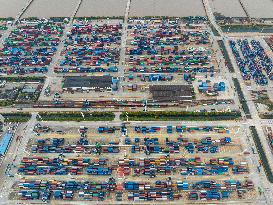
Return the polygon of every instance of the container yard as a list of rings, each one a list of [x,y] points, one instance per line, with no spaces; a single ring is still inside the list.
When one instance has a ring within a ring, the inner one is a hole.
[[[207,26],[201,24],[197,26],[188,26],[188,20],[182,19],[171,19],[161,20],[157,19],[153,20],[135,19],[129,19],[128,28],[129,32],[125,54],[125,82],[120,84],[123,91],[131,95],[140,96],[147,100],[152,99],[158,102],[163,101],[164,97],[172,101],[171,94],[162,90],[174,89],[170,86],[179,86],[184,87],[188,84],[193,84],[194,93],[187,93],[183,87],[183,92],[182,101],[186,104],[184,100],[191,101],[193,105],[197,103],[195,100],[214,100],[212,99],[232,100],[233,94],[228,91],[228,89],[223,92],[222,98],[205,97],[199,94],[198,89],[197,81],[206,80],[210,80],[214,81],[219,76],[223,77],[224,67],[220,66],[216,57],[217,52],[211,35]],[[153,85],[160,85],[162,87],[154,89]],[[148,89],[151,95],[145,95]],[[175,95],[179,95],[177,92]]]
[[[48,67],[56,51],[61,37],[63,33],[64,26],[59,22],[55,22],[55,20],[41,20],[26,21],[22,20],[10,34],[5,40],[3,47],[0,48],[0,70],[1,74],[10,75],[20,75],[37,73],[42,74],[48,72]]]
[[[52,199],[55,200],[70,200],[107,201],[111,200],[120,201],[132,201],[136,202],[147,201],[177,201],[182,199],[188,202],[192,202],[200,200],[204,201],[226,200],[232,198],[242,198],[247,195],[251,198],[250,194],[253,190],[253,183],[247,180],[243,181],[230,180],[220,181],[199,181],[191,183],[184,181],[174,181],[170,179],[163,181],[157,181],[153,183],[134,182],[128,181],[120,184],[115,181],[115,178],[108,181],[98,182],[84,181],[86,182],[68,181],[66,182],[54,180],[49,181],[39,180],[31,181],[23,180],[18,185],[21,190],[19,193],[20,198],[24,200],[37,200],[41,199],[42,201],[47,202]],[[116,192],[115,197],[111,194]],[[205,189],[203,191],[199,189]],[[167,190],[162,192],[161,190]]]
[[[147,101],[146,105],[151,108],[166,107],[166,105],[175,106],[179,105],[183,111],[188,104],[193,110],[196,105],[215,104],[207,109],[226,110],[229,103],[229,109],[234,110],[238,109],[234,104],[233,99],[234,95],[231,90],[229,82],[223,74],[226,68],[219,64],[217,57],[217,46],[214,42],[207,26],[202,24],[194,27],[187,24],[191,19],[158,19],[144,20],[130,19],[127,26],[128,32],[123,33],[123,22],[119,19],[92,20],[86,19],[75,19],[66,36],[57,66],[53,67],[56,76],[49,81],[45,90],[40,97],[37,107],[47,107],[61,106],[61,102],[87,100],[93,105],[103,106],[102,102],[111,107],[131,106],[135,105],[139,109],[143,108],[143,101]],[[203,95],[198,92],[198,82],[202,80],[218,81],[214,78],[225,84],[225,88],[217,95]],[[101,87],[95,80],[90,84],[87,79],[93,75],[97,79],[112,78],[112,82],[105,87]],[[122,38],[126,38],[125,53],[125,60],[120,58]],[[75,83],[67,88],[66,83],[71,76],[75,76],[74,81]],[[139,41],[141,35],[147,35],[146,30],[152,34]],[[151,44],[155,40],[155,47],[142,45],[147,42]],[[179,89],[177,93],[170,94],[172,89]],[[75,79],[82,74],[81,82]],[[136,29],[141,29],[141,32],[136,32]],[[45,104],[51,100],[52,104]],[[93,46],[91,50],[87,45]],[[156,33],[161,33],[159,38]],[[71,102],[71,107],[76,106]],[[166,28],[160,28],[164,24]],[[89,35],[88,31],[94,33]],[[182,29],[182,33],[177,32]]]
[[[138,73],[177,73],[184,74],[184,79],[187,80],[195,77],[193,73],[213,75],[216,69],[212,62],[213,49],[211,47],[211,41],[207,28],[197,27],[195,32],[182,23],[184,22],[180,20],[151,20],[149,21],[133,19],[129,21],[128,28],[130,32],[127,40],[126,59],[126,64],[128,65],[127,72]],[[154,33],[158,33],[160,35],[151,35]],[[182,29],[182,33],[177,32]],[[140,38],[144,35],[145,39]],[[190,56],[194,54],[194,58]]]
[[[172,125],[143,125],[139,124],[134,126],[123,124],[119,125],[97,126],[93,124],[78,127],[62,125],[56,126],[45,123],[37,123],[33,128],[33,132],[30,137],[25,150],[29,155],[22,156],[18,162],[9,169],[9,173],[17,173],[18,176],[14,182],[9,196],[10,200],[30,200],[48,202],[57,200],[92,201],[106,201],[110,202],[121,201],[126,202],[133,201],[137,202],[150,201],[210,201],[214,200],[223,201],[232,200],[241,201],[255,199],[258,195],[253,181],[248,177],[253,168],[247,158],[249,154],[245,149],[242,138],[243,130],[238,126],[234,127],[218,126],[192,126],[180,124]]]
[[[263,86],[264,86],[268,85],[268,81],[271,81],[273,77],[272,76],[272,70],[273,66],[272,62],[272,58],[266,54],[266,52],[264,48],[259,41],[253,40],[243,39],[240,39],[236,40],[230,40],[229,43],[236,60],[237,64],[239,67],[242,74],[243,79],[247,81],[253,80],[256,84]]]
[[[122,30],[122,21],[115,20],[112,22],[105,20],[105,22],[97,21],[75,21],[66,39],[64,48],[61,54],[62,60],[61,58],[59,67],[55,67],[54,70],[55,73],[89,73],[114,72],[118,72],[118,67],[120,55],[120,51],[119,47],[121,42]]]
[[[273,116],[272,71],[273,66],[271,1],[237,0],[144,0],[21,0],[0,1],[0,204],[109,204],[254,204],[273,205],[273,181],[272,120]]]

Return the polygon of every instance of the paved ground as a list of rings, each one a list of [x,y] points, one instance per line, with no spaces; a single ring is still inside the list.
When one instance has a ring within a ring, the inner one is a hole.
[[[243,119],[238,121],[218,121],[216,125],[223,125],[231,127],[240,126],[243,131],[242,141],[249,151],[255,146],[251,136],[250,138],[249,126],[255,126],[257,130],[268,159],[271,163],[273,160],[273,156],[267,141],[265,133],[263,131],[263,126],[273,126],[273,119],[261,119],[253,101],[250,95],[250,92],[243,80],[230,48],[227,41],[231,38],[243,37],[258,38],[266,49],[270,50],[265,44],[262,39],[264,35],[257,37],[257,34],[229,34],[227,35],[221,31],[220,27],[216,23],[215,18],[208,0],[202,0],[209,20],[219,33],[221,36],[212,36],[215,41],[213,45],[216,50],[217,47],[216,40],[223,40],[235,69],[235,73],[230,73],[224,64],[224,60],[218,49],[217,54],[217,61],[223,69],[223,72],[232,88],[234,88],[232,77],[238,78],[248,104],[253,119],[246,119],[245,115],[243,115]],[[12,162],[17,165],[21,157],[29,154],[24,150],[32,133],[33,126],[35,125],[37,112],[46,110],[47,111],[59,111],[59,109],[25,108],[22,110],[32,112],[32,116],[29,122],[19,125],[5,158],[2,159],[1,163],[0,180],[3,184],[0,188],[0,204],[6,204],[6,202],[9,190],[15,180],[21,178],[15,174],[14,178],[8,177],[4,173],[8,165]],[[229,201],[228,204],[273,204],[273,185],[268,182],[263,170],[260,173],[256,167],[260,167],[258,155],[252,153],[248,159],[248,163],[252,165],[250,178],[254,181],[257,186],[261,187],[265,194],[258,200],[235,201]],[[45,122],[44,124],[51,126],[60,126],[73,127],[82,125],[94,127],[108,125],[118,126],[122,123],[119,119],[120,111],[117,111],[113,122],[72,122]],[[124,76],[125,49],[127,34],[127,23],[131,0],[128,0],[126,8],[121,47],[121,52],[119,65],[120,69],[118,75],[120,76]],[[169,121],[167,122],[130,122],[130,126],[141,125],[145,126],[152,125],[157,125],[166,126],[167,124],[176,125],[189,125],[194,126],[213,125],[217,122],[202,122],[182,121],[176,122]],[[60,53],[63,48],[63,43],[66,35],[64,35],[60,45],[50,67],[42,94],[47,86],[56,76],[52,70],[60,58]],[[71,21],[65,26],[64,34],[66,34],[79,7],[82,1],[79,0],[76,8],[71,16]],[[2,44],[4,40],[15,26],[11,25],[0,40],[0,44]],[[17,108],[1,108],[0,112],[16,112]],[[18,15],[15,20],[15,22],[21,17],[23,13],[32,1],[29,1],[25,7]],[[238,98],[237,93],[234,93],[235,105],[241,108]],[[79,202],[67,202],[59,201],[58,204],[82,204]],[[267,89],[273,89],[272,83],[271,81]],[[273,169],[273,163],[270,164],[272,171]],[[122,143],[122,136],[118,136]],[[61,109],[65,111],[71,110],[71,109]],[[74,110],[81,110],[79,109],[73,109]]]

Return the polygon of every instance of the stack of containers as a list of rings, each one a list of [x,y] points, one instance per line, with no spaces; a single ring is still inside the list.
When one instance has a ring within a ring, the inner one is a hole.
[[[197,181],[191,184],[187,182],[175,181],[168,180],[164,181],[156,181],[155,183],[145,182],[126,181],[122,184],[116,185],[114,181],[102,182],[86,181],[82,182],[70,181],[56,181],[52,180],[46,181],[37,180],[33,181],[23,180],[19,184],[19,196],[23,199],[27,200],[40,199],[40,198],[44,201],[48,201],[52,192],[55,199],[62,200],[73,200],[74,195],[78,193],[80,198],[84,198],[86,200],[93,200],[100,201],[105,200],[106,192],[110,193],[117,190],[121,191],[128,192],[128,199],[136,201],[143,200],[151,201],[152,200],[177,200],[182,197],[181,192],[187,192],[190,188],[191,190],[188,195],[189,200],[218,200],[228,198],[232,192],[237,192],[241,197],[243,193],[254,189],[253,182],[249,180],[243,181],[234,180],[216,181],[202,180],[204,181]]]
[[[92,151],[92,147],[87,144],[89,143],[87,143],[83,145],[69,145],[71,144],[64,145],[58,144],[54,144],[54,139],[59,139],[57,138],[53,138],[53,142],[51,139],[50,141],[46,140],[40,140],[44,142],[43,143],[39,142],[36,144],[32,145],[32,152],[35,153],[91,153]],[[102,151],[105,153],[118,153],[120,150],[117,142],[109,142],[109,144],[104,146]],[[107,131],[107,133],[111,133],[115,132],[111,129]]]
[[[106,196],[105,192],[95,192],[85,191],[81,191],[83,192],[79,192],[79,197],[85,199],[83,200],[99,201],[104,201],[105,199],[105,194]]]
[[[145,127],[147,126],[139,127],[141,126],[136,126],[135,129],[136,132],[139,133],[147,134],[150,133],[155,133],[159,131],[160,131],[161,128],[159,126]]]
[[[116,129],[115,127],[100,127],[97,129],[99,133],[115,133]]]
[[[23,191],[19,191],[19,195],[20,199],[25,200],[35,200],[39,199],[40,194],[39,191],[35,190],[21,190]]]
[[[90,159],[92,158],[51,158],[32,156],[34,157],[24,157],[22,160],[18,169],[19,172],[24,174],[27,175],[39,175],[43,174],[44,175],[46,174],[65,175],[69,174],[74,175],[78,175],[83,174],[83,170],[90,165],[93,165],[86,170],[90,174],[95,174],[95,172],[99,172],[98,174],[105,171],[104,168],[100,168],[99,166],[103,166],[107,165],[107,163],[108,159],[104,158]],[[108,174],[111,174],[111,170],[109,167]]]
[[[86,171],[87,171],[87,174],[94,175],[111,175],[112,173],[112,172],[111,168],[95,167],[91,166],[89,167],[88,167]]]
[[[44,22],[42,20],[39,22],[19,23],[16,28],[12,31],[7,39],[5,39],[4,46],[0,51],[0,56],[3,56],[0,60],[1,73],[8,74],[21,74],[44,73],[48,71],[48,66],[52,60],[53,55],[56,53],[63,31],[64,27],[61,22],[55,22],[51,20]]]
[[[73,26],[71,30],[68,34],[68,39],[66,39],[64,49],[60,54],[64,57],[60,62],[60,66],[54,68],[54,72],[75,72],[79,73],[92,72],[118,72],[118,68],[116,66],[119,62],[120,55],[119,53],[120,49],[119,46],[121,43],[122,27],[122,23],[112,24],[94,24],[91,22],[83,22],[77,21]],[[116,87],[112,88],[116,90]]]
[[[187,31],[180,27],[179,21],[171,23],[167,20],[160,20],[159,24],[155,25],[153,20],[147,25],[143,22],[135,21],[128,25],[129,30],[128,45],[126,51],[126,63],[129,65],[128,72],[147,73],[163,73],[186,72],[190,73],[203,72],[205,73],[210,72],[214,73],[214,67],[210,65],[211,63],[211,51],[200,46],[210,43],[209,42],[208,32],[204,31]],[[149,79],[152,81],[156,81],[161,80],[157,77]],[[182,46],[192,44],[194,46]]]
[[[272,61],[267,55],[264,50],[264,49],[260,44],[260,42],[253,40],[249,43],[247,39],[243,39],[243,40],[240,39],[236,42],[230,39],[229,43],[241,72],[242,72],[242,75],[243,79],[247,80],[254,79],[255,82],[259,85],[260,85],[264,86],[268,84],[268,80],[267,77],[263,74],[263,70],[272,81],[272,70],[273,66]],[[244,59],[242,59],[239,51],[237,48],[237,44],[239,47],[241,52]]]

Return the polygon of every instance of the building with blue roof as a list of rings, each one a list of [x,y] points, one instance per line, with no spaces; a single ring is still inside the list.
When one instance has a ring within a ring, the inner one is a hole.
[[[0,143],[0,156],[4,156],[5,155],[7,151],[13,135],[12,133],[8,133],[4,134],[4,135]]]

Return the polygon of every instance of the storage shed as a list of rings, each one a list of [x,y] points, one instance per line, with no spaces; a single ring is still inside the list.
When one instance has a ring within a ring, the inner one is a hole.
[[[8,133],[4,134],[4,135],[0,143],[0,157],[5,155],[8,149],[10,143],[12,139],[12,135],[13,136],[11,133]]]
[[[156,101],[160,102],[161,101],[180,101],[191,102],[193,97],[193,89],[191,85],[153,85],[149,87],[153,100]]]
[[[103,91],[108,90],[106,91],[111,91],[112,81],[112,77],[110,76],[83,76],[85,77],[77,76],[68,76],[70,77],[65,77],[63,85],[63,90],[66,91],[88,90]]]

